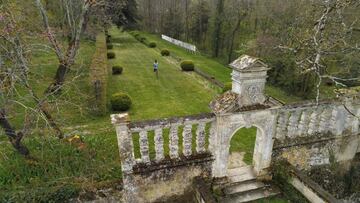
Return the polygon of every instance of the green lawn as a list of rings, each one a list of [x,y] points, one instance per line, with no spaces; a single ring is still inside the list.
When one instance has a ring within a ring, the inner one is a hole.
[[[215,60],[203,55],[199,53],[195,54],[190,53],[184,49],[161,39],[159,35],[151,34],[144,32],[139,32],[142,36],[146,37],[148,42],[152,41],[157,43],[157,49],[159,50],[164,49],[168,49],[171,53],[171,55],[182,60],[191,60],[195,63],[195,67],[214,77],[218,80],[222,82],[222,83],[231,82],[231,69]],[[289,95],[284,91],[277,87],[267,85],[265,92],[269,95],[285,103],[289,103],[303,100],[303,99],[295,96]]]
[[[149,48],[136,40],[126,32],[122,32],[118,29],[111,29],[112,41],[116,55],[115,59],[110,60],[110,65],[121,65],[124,69],[122,75],[112,76],[109,82],[109,93],[124,92],[128,93],[132,99],[133,104],[129,112],[132,120],[137,120],[152,119],[176,116],[190,115],[210,111],[208,105],[210,102],[219,91],[194,73],[189,73],[181,71],[179,67],[166,57],[162,57],[157,49]],[[155,59],[159,60],[159,79],[156,78],[152,66]]]

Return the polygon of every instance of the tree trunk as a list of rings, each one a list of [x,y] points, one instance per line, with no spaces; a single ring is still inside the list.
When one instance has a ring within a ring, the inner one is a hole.
[[[24,136],[22,132],[20,132],[16,133],[15,129],[11,125],[6,116],[5,109],[0,109],[0,125],[4,130],[6,135],[14,148],[22,155],[26,157],[29,157],[30,153],[27,147],[21,143],[21,141],[23,137]]]
[[[218,57],[219,56],[220,48],[221,38],[220,40],[222,25],[222,17],[224,2],[224,0],[218,0],[216,18],[215,22],[214,39],[213,37],[214,43],[214,48],[213,55],[214,57]]]
[[[232,33],[230,44],[228,59],[228,63],[230,64],[231,63],[233,51],[234,43],[235,36],[240,27],[241,21],[241,17],[239,17],[235,27]]]

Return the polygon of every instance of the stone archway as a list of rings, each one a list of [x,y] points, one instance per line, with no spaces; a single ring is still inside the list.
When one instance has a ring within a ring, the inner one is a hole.
[[[273,139],[275,131],[277,113],[277,109],[266,109],[262,110],[250,111],[221,115],[217,115],[216,122],[216,127],[214,135],[212,139],[211,146],[215,159],[213,166],[213,177],[225,177],[227,174],[229,152],[231,139],[238,130],[242,128],[254,126],[258,128],[256,137],[253,158],[253,164],[254,172],[258,175],[262,174],[270,165],[271,161],[271,156],[273,144]]]
[[[262,137],[260,136],[262,135],[257,136],[257,134],[262,133],[260,129],[259,128],[255,126],[251,126],[250,128],[242,127],[238,128],[240,129],[235,130],[229,141],[229,147],[228,166],[228,170],[247,166],[251,166],[253,165],[253,161],[255,148],[256,138]]]

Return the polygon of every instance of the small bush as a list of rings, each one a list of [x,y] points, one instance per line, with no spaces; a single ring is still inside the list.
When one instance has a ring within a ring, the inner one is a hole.
[[[113,65],[112,70],[113,75],[117,75],[122,74],[123,70],[124,69],[120,66],[114,66]]]
[[[149,45],[150,48],[154,48],[158,45],[154,42],[150,42]]]
[[[189,60],[186,60],[180,63],[182,64],[180,65],[182,70],[185,71],[194,71],[194,67],[195,67],[193,62]]]
[[[169,56],[170,55],[170,51],[166,49],[162,49],[164,50],[161,50],[161,55],[164,56]]]
[[[127,94],[123,93],[116,93],[114,94],[113,94],[110,101],[112,109],[112,110],[117,111],[128,111],[126,110],[130,109],[132,103],[131,99]]]
[[[232,82],[229,82],[225,83],[223,88],[223,92],[228,92],[226,91],[232,90]]]
[[[147,38],[139,36],[139,41],[143,43],[147,40]]]
[[[110,59],[114,59],[115,57],[115,53],[113,52],[108,52],[107,54],[107,58]]]
[[[108,44],[111,43],[110,38],[107,37],[106,40],[107,45]]]
[[[113,49],[113,45],[111,44],[107,44],[107,49]]]

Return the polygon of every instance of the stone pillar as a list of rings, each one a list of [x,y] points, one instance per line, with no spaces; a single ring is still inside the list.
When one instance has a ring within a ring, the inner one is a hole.
[[[199,123],[197,128],[196,135],[196,152],[199,154],[204,153],[206,151],[205,146],[206,140],[205,135],[205,131],[206,123]]]
[[[148,135],[147,131],[141,131],[139,134],[140,149],[141,157],[141,161],[144,163],[150,163],[149,150],[148,139]]]
[[[129,117],[127,113],[123,114],[117,114],[111,115],[111,120],[116,129],[117,138],[120,155],[120,159],[121,163],[123,180],[124,189],[123,194],[123,201],[129,203],[133,203],[144,202],[139,195],[137,186],[135,180],[134,181],[133,168],[135,161],[133,147],[133,142],[132,135],[129,131],[128,127]]]
[[[256,104],[263,104],[266,100],[264,93],[265,85],[267,76],[267,72],[269,69],[267,65],[257,58],[251,57],[247,55],[243,55],[243,56],[239,58],[230,64],[233,70],[232,75],[232,92],[239,94],[238,101],[239,106],[250,106]]]
[[[356,135],[359,134],[360,116],[360,107],[356,107],[358,108],[354,108],[356,109],[355,112],[356,117],[354,119],[352,123],[352,131],[351,129],[352,134]]]
[[[172,125],[174,126],[171,126],[169,134],[170,144],[169,148],[170,150],[170,158],[173,159],[177,159],[179,157],[178,150],[179,149],[178,144],[179,137],[178,136],[178,126],[176,125]]]
[[[183,154],[186,158],[187,157],[192,155],[192,125],[190,124],[185,124],[183,131]]]
[[[211,122],[210,126],[209,135],[209,149],[208,149],[211,153],[213,155],[215,154],[216,144],[216,138],[217,140],[216,131],[216,120],[212,122]]]
[[[164,159],[164,149],[163,142],[164,144],[163,138],[163,134],[162,129],[156,129],[155,132],[154,140],[155,144],[156,160],[158,162]]]

